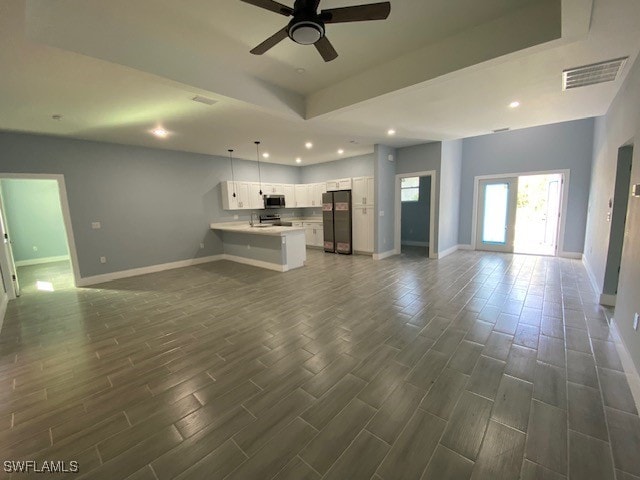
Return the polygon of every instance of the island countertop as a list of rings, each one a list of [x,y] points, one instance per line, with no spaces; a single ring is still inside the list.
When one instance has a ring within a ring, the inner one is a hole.
[[[213,223],[209,225],[212,230],[217,230],[248,234],[274,236],[284,236],[289,233],[298,232],[305,232],[305,227],[281,226],[274,226],[270,225],[264,226],[252,226],[245,222],[226,222],[222,223]]]

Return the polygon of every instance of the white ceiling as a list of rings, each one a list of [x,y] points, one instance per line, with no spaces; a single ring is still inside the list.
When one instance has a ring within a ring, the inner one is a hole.
[[[221,155],[233,147],[239,157],[255,159],[253,140],[260,139],[272,162],[292,164],[299,155],[305,164],[336,160],[338,147],[345,150],[344,157],[371,152],[376,142],[399,146],[478,135],[503,127],[520,128],[605,114],[631,63],[616,82],[568,92],[561,92],[561,69],[627,55],[634,61],[640,48],[640,3],[635,0],[594,0],[569,0],[562,1],[562,19],[558,0],[392,0],[392,14],[387,21],[328,26],[328,34],[341,57],[326,65],[312,47],[303,47],[286,40],[260,58],[247,51],[283,26],[287,19],[236,0],[184,0],[180,3],[167,0],[83,0],[3,0],[0,4],[0,129],[48,134]],[[357,0],[322,0],[321,9],[368,2]],[[197,93],[219,101],[211,107],[190,101]],[[148,132],[158,125],[172,132],[167,139],[157,139]],[[513,111],[506,106],[516,98],[523,105]],[[386,137],[387,128],[396,128],[397,137]],[[65,115],[61,121],[51,120],[52,113]],[[312,151],[304,148],[306,140],[315,143]]]

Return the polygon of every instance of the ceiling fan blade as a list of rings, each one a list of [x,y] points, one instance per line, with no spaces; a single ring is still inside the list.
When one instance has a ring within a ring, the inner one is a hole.
[[[253,55],[261,55],[263,54],[283,40],[288,37],[287,28],[289,27],[285,27],[280,30],[250,51]]]
[[[326,23],[339,23],[377,20],[381,20],[385,19],[389,16],[391,7],[390,2],[383,2],[371,4],[322,10],[320,15],[322,20]]]
[[[273,0],[240,0],[249,4],[271,11],[285,16],[289,16],[293,14],[293,9],[289,7],[279,3]]]
[[[324,60],[325,62],[329,62],[333,60],[338,57],[338,54],[329,40],[328,41],[327,36],[323,37],[314,44],[316,48]]]

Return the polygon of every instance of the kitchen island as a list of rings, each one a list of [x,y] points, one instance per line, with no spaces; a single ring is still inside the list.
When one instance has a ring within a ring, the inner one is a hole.
[[[283,272],[304,266],[306,258],[305,227],[281,226],[274,226],[266,224],[259,224],[252,226],[245,222],[227,222],[225,223],[211,223],[210,228],[220,234],[223,245],[225,259],[272,270]]]

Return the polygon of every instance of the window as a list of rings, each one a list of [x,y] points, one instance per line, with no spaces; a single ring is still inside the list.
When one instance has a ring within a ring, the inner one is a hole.
[[[401,202],[415,202],[419,201],[419,193],[420,177],[407,177],[405,178],[401,178]]]

